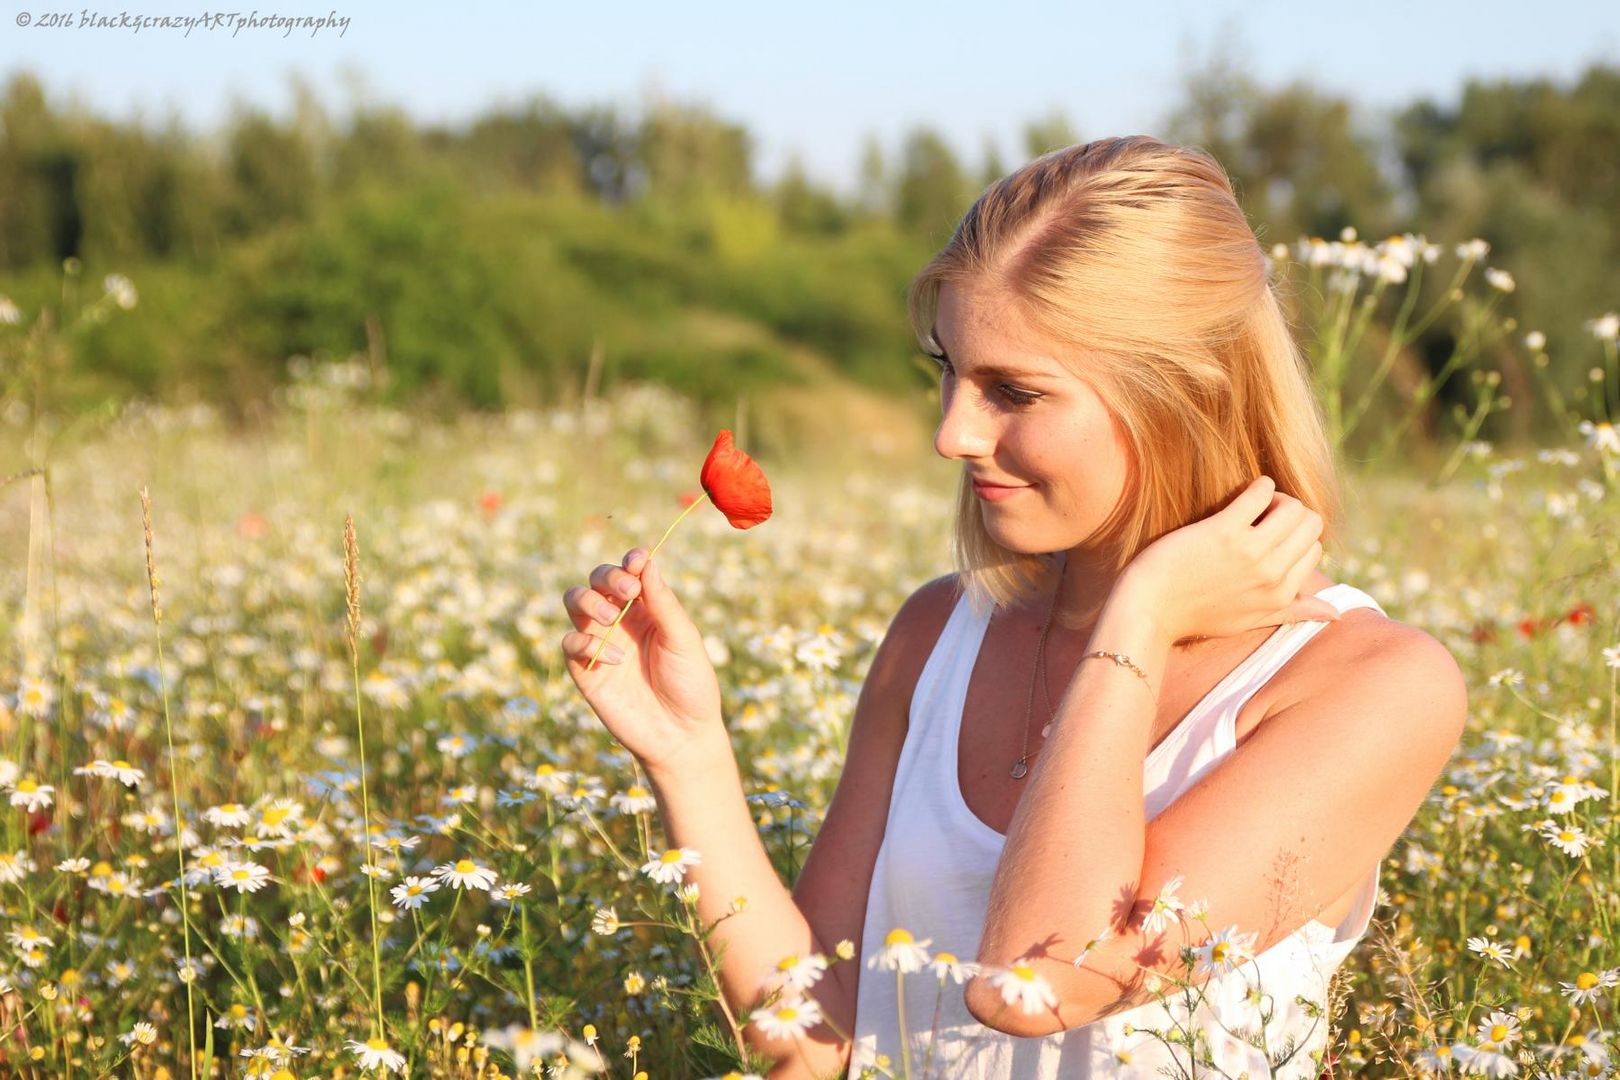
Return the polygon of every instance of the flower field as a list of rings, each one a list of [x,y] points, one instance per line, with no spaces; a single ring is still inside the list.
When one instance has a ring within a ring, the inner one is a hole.
[[[5,408],[0,443],[19,466],[0,491],[0,616],[9,638],[0,660],[0,1072],[7,1076],[332,1077],[389,1071],[417,1076],[717,1076],[746,1071],[736,1024],[789,1032],[815,1020],[814,982],[847,954],[795,959],[782,970],[810,1004],[734,1016],[718,1006],[707,928],[696,923],[690,869],[725,853],[665,850],[647,782],[586,706],[562,665],[563,593],[637,545],[650,546],[677,515],[714,435],[683,401],[650,385],[626,385],[581,407],[430,422],[354,399],[339,369],[292,394],[271,425],[243,436],[207,408],[132,407],[94,424],[43,429],[28,408]],[[1368,938],[1347,963],[1331,1009],[1335,1075],[1404,1076],[1440,1071],[1549,1076],[1609,1076],[1620,997],[1617,682],[1620,678],[1620,443],[1613,425],[1615,327],[1595,317],[1591,391],[1560,398],[1561,440],[1518,452],[1482,440],[1478,424],[1500,405],[1481,347],[1457,362],[1482,395],[1429,454],[1405,454],[1405,424],[1387,454],[1347,467],[1347,535],[1322,568],[1448,645],[1470,678],[1469,732],[1417,820],[1391,853]],[[672,586],[704,632],[760,835],[786,883],[802,864],[843,763],[843,743],[867,665],[898,605],[921,583],[947,571],[956,469],[927,453],[925,424],[920,455],[885,457],[895,440],[854,432],[844,454],[768,461],[776,509],[768,523],[741,533],[713,510],[694,513],[659,559]],[[1300,245],[1298,267],[1321,283],[1317,369],[1379,374],[1383,355],[1358,337],[1370,323],[1399,339],[1398,291],[1425,258],[1422,241]],[[952,993],[965,958],[933,956],[898,927],[890,963],[922,994]],[[1513,279],[1468,273],[1485,252],[1442,254],[1468,278],[1477,317],[1500,333]],[[1368,424],[1373,381],[1325,383],[1337,438]],[[135,302],[132,284],[108,285],[112,306]]]

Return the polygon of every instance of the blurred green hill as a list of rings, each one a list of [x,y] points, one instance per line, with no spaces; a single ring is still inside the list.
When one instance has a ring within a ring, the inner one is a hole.
[[[134,282],[140,302],[117,320],[76,330],[50,379],[49,400],[64,411],[140,396],[217,402],[241,419],[262,412],[289,382],[289,364],[358,358],[382,400],[442,410],[530,405],[577,398],[623,379],[661,380],[720,410],[773,399],[784,388],[927,414],[929,377],[906,327],[904,287],[984,186],[1018,163],[961,161],[937,132],[917,128],[893,149],[867,138],[857,193],[845,198],[816,186],[796,165],[771,186],[755,181],[750,133],[703,107],[663,102],[632,121],[609,107],[567,111],[540,97],[452,130],[420,125],[396,109],[361,109],[339,119],[302,87],[290,120],[242,108],[218,133],[116,123],[54,103],[38,77],[19,73],[0,93],[0,291],[26,313],[48,310],[60,326],[116,272]],[[1267,245],[1354,227],[1368,240],[1411,230],[1447,244],[1480,237],[1520,285],[1510,300],[1523,329],[1544,331],[1555,376],[1578,383],[1591,359],[1582,324],[1618,304],[1613,269],[1620,254],[1620,68],[1593,67],[1568,87],[1546,82],[1470,82],[1453,108],[1420,101],[1371,122],[1348,102],[1301,84],[1268,91],[1219,59],[1188,77],[1180,104],[1157,135],[1208,147],[1231,172],[1257,231]],[[1088,138],[1057,114],[1024,125],[1022,145],[1029,156]],[[1437,371],[1452,344],[1437,324],[1405,360]]]

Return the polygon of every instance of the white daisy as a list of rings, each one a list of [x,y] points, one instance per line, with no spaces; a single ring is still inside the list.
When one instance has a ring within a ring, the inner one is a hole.
[[[292,800],[280,798],[272,800],[260,813],[260,820],[255,830],[260,837],[289,836],[296,826],[303,813],[302,804]]]
[[[827,959],[820,954],[800,955],[795,954],[783,958],[772,972],[763,981],[763,985],[772,989],[782,986],[798,991],[807,990],[821,978],[828,966]]]
[[[157,1031],[152,1024],[142,1021],[135,1023],[131,1031],[118,1036],[119,1040],[131,1046],[137,1043],[144,1046],[152,1045],[157,1040]]]
[[[268,868],[260,864],[246,861],[229,861],[215,872],[215,883],[223,887],[234,888],[239,892],[256,892],[271,880]]]
[[[684,848],[675,848],[664,851],[659,857],[650,860],[641,867],[641,871],[653,880],[662,884],[676,884],[683,880],[687,867],[701,864],[701,854],[696,850]]]
[[[1567,855],[1578,858],[1584,855],[1589,848],[1601,840],[1588,834],[1578,826],[1555,826],[1541,831],[1542,837]]]
[[[509,904],[513,902],[532,891],[531,886],[523,883],[508,882],[491,888],[490,892],[492,898],[495,902]]]
[[[441,883],[429,877],[408,876],[402,883],[393,887],[391,891],[394,904],[402,909],[413,910],[422,906],[428,900],[428,894],[441,888]]]
[[[128,786],[137,786],[145,779],[144,771],[121,759],[110,762],[97,758],[88,766],[74,768],[75,775],[91,775],[104,778],[113,778]]]
[[[1494,1009],[1486,1019],[1480,1022],[1475,1029],[1476,1036],[1481,1042],[1481,1048],[1493,1050],[1502,1050],[1520,1038],[1520,1022],[1516,1016]]]
[[[10,795],[10,805],[23,807],[31,812],[40,810],[50,806],[53,800],[54,787],[50,785],[42,785],[31,778],[23,778],[15,783]]]
[[[486,891],[496,882],[498,874],[494,870],[480,866],[472,860],[462,859],[452,864],[448,863],[438,866],[433,872],[441,881],[458,889],[477,889]]]
[[[1057,996],[1045,978],[1035,971],[1029,958],[1019,958],[1008,968],[994,970],[990,977],[990,984],[1000,991],[1003,1001],[1009,1005],[1016,1004],[1027,1014],[1036,1012],[1043,1008],[1056,1008]]]
[[[364,1042],[350,1040],[345,1043],[346,1048],[358,1056],[361,1070],[380,1068],[386,1068],[393,1072],[403,1072],[407,1062],[403,1055],[391,1049],[386,1041],[379,1037],[373,1037]]]
[[[1183,882],[1185,875],[1177,875],[1162,886],[1150,909],[1144,917],[1141,930],[1145,934],[1155,933],[1179,919],[1186,906],[1175,894]]]
[[[598,909],[593,915],[590,926],[591,931],[604,936],[616,933],[621,924],[614,908],[610,906]]]
[[[460,734],[451,734],[439,738],[436,744],[439,751],[447,756],[457,759],[465,757],[476,745],[476,740],[471,737]]]
[[[1199,971],[1208,970],[1216,974],[1224,974],[1235,970],[1252,959],[1252,948],[1257,936],[1257,931],[1240,935],[1234,923],[1213,936],[1194,950],[1199,964]]]
[[[1486,958],[1497,962],[1503,967],[1510,967],[1510,955],[1506,947],[1499,943],[1484,937],[1468,937],[1466,944],[1469,950]]]
[[[948,978],[958,984],[965,982],[968,978],[978,974],[983,970],[982,966],[972,961],[962,961],[953,953],[946,951],[935,952],[927,965],[938,975],[942,984]]]
[[[208,808],[203,815],[204,819],[217,827],[226,828],[239,828],[247,825],[251,819],[251,813],[245,806],[235,803],[228,803]]]
[[[1494,1077],[1514,1076],[1518,1074],[1518,1065],[1508,1056],[1487,1047],[1467,1047],[1460,1043],[1455,1049],[1461,1063],[1461,1069],[1464,1073]]]
[[[885,936],[883,949],[876,955],[868,959],[867,964],[869,968],[909,973],[919,971],[928,962],[929,956],[926,948],[931,944],[932,938],[917,941],[909,931],[902,928],[894,928]]]
[[[1442,1043],[1419,1052],[1414,1062],[1420,1070],[1426,1073],[1449,1072],[1454,1064],[1461,1060],[1461,1056],[1455,1053],[1457,1047],[1448,1043]]]
[[[750,1016],[752,1022],[772,1038],[791,1038],[800,1036],[821,1022],[822,1014],[819,1006],[813,998],[801,998],[782,1001],[772,1008],[754,1010]]]
[[[644,812],[653,812],[656,808],[656,801],[648,788],[638,784],[630,786],[626,791],[614,794],[609,801],[612,806],[622,814],[627,815]]]
[[[1620,968],[1611,968],[1596,973],[1588,971],[1580,973],[1574,983],[1560,982],[1561,992],[1574,1004],[1583,1004],[1597,999],[1603,991],[1620,983]]]

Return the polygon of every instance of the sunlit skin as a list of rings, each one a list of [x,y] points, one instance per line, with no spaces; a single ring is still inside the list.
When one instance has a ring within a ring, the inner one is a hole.
[[[1114,577],[1096,565],[1101,555],[1086,544],[1111,514],[1133,480],[1131,454],[1122,429],[1091,385],[1070,371],[1030,330],[1009,296],[977,284],[946,284],[940,291],[934,330],[944,354],[941,394],[942,417],[935,434],[935,450],[943,457],[960,460],[969,475],[991,482],[1032,485],[1027,495],[999,502],[981,501],[986,529],[1004,548],[1025,553],[1069,551],[1060,613],[1083,611],[1107,595]],[[1013,369],[1005,373],[990,370],[991,365]]]
[[[1130,447],[1076,355],[1067,366],[1031,329],[1018,307],[994,287],[969,281],[941,287],[933,331],[941,371],[941,415],[935,451],[962,464],[970,479],[1027,487],[1013,498],[978,501],[986,531],[1002,546],[1021,553],[1066,553],[1057,609],[1080,627],[1067,646],[1083,648],[1093,633],[1144,662],[1155,690],[1145,694],[1094,665],[1058,668],[1073,679],[1042,762],[1020,788],[985,800],[1011,811],[977,960],[1002,967],[1051,946],[1073,950],[1070,938],[1117,918],[1122,898],[1151,895],[1176,872],[1209,899],[1218,918],[1264,929],[1261,951],[1315,911],[1337,922],[1353,894],[1354,870],[1365,872],[1409,819],[1456,739],[1465,703],[1454,661],[1425,634],[1367,615],[1318,635],[1311,661],[1257,741],[1151,827],[1141,818],[1139,765],[1166,719],[1179,718],[1174,687],[1199,682],[1158,623],[1165,603],[1184,603],[1178,578],[1145,571],[1114,575],[1096,541],[1100,529],[1137,482]],[[1040,1016],[1009,1015],[999,993],[981,976],[965,987],[967,1008],[981,1023],[1028,1038],[1078,1026],[1147,999],[1136,964],[1149,962],[1143,931],[1115,926],[1117,937],[1099,946],[1084,971],[1048,958],[1032,965],[1056,990],[1060,1005]],[[1304,859],[1306,906],[1280,912],[1265,873],[1275,857]],[[1333,803],[1292,783],[1308,747],[1339,763],[1343,789]],[[1406,717],[1409,755],[1397,777],[1373,746],[1372,727],[1397,715]],[[1211,665],[1229,669],[1270,633],[1270,626],[1212,642]],[[1327,688],[1323,676],[1355,668],[1373,680],[1351,690]],[[1308,596],[1332,581],[1307,563],[1292,586]],[[1247,862],[1226,849],[1235,834],[1254,842]],[[1106,820],[1115,826],[1077,836],[1069,822]],[[1195,570],[1184,554],[1177,573]],[[1251,511],[1266,511],[1263,495]]]

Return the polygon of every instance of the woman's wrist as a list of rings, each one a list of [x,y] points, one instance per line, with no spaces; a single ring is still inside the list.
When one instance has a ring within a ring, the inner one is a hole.
[[[1162,676],[1172,646],[1176,638],[1174,628],[1167,625],[1163,617],[1163,598],[1150,581],[1127,570],[1109,594],[1090,641],[1088,651],[1103,650],[1126,655],[1137,666],[1147,673],[1147,680],[1156,693],[1162,684]]]

